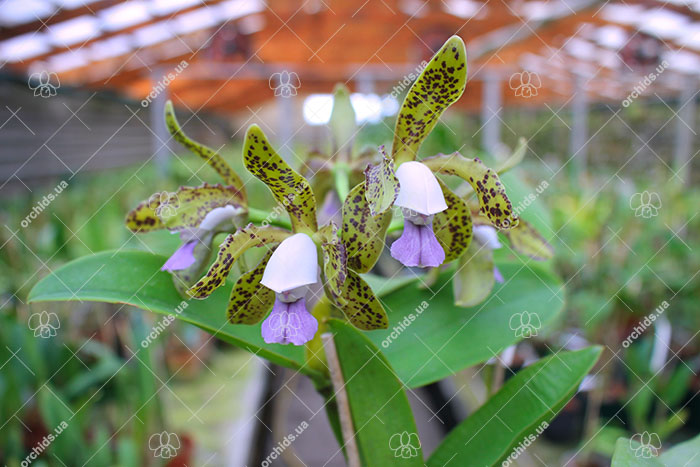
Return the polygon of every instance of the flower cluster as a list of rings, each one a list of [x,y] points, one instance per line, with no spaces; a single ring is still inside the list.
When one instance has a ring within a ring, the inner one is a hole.
[[[491,250],[501,247],[496,229],[507,231],[514,249],[529,254],[536,245],[549,247],[528,224],[518,220],[497,173],[477,159],[468,159],[457,153],[416,160],[418,149],[445,109],[460,98],[465,88],[467,69],[464,43],[457,36],[450,38],[427,65],[409,91],[399,113],[390,156],[383,150],[359,153],[354,149],[355,119],[346,88],[337,87],[330,126],[333,141],[332,155],[309,158],[309,164],[333,177],[316,177],[314,186],[279,156],[259,127],[253,124],[246,133],[242,158],[247,171],[264,183],[289,216],[288,228],[265,221],[260,226],[252,222],[244,183],[219,154],[187,137],[178,124],[171,105],[166,106],[166,124],[175,139],[207,162],[222,177],[224,184],[180,188],[177,192],[142,202],[127,216],[127,226],[136,233],[164,229],[179,234],[182,244],[162,267],[172,274],[178,290],[194,299],[205,299],[225,283],[235,263],[242,272],[231,289],[227,313],[230,323],[252,325],[261,322],[261,337],[267,343],[302,345],[314,338],[323,324],[309,310],[322,296],[353,325],[364,330],[388,328],[389,320],[382,305],[360,274],[371,271],[383,250],[392,217],[392,205],[400,209],[404,219],[401,236],[391,244],[390,255],[408,267],[435,268],[469,256],[468,264],[460,264],[459,270],[471,271],[472,264],[487,265],[491,282],[504,280],[493,262]],[[436,174],[455,175],[468,183],[477,199],[457,196]],[[464,285],[458,273],[455,277],[456,304],[469,305],[485,296]],[[247,250],[263,247],[266,251],[256,266],[248,268],[243,258]],[[211,263],[212,242],[219,232],[227,234]],[[325,201],[318,210],[316,197]]]

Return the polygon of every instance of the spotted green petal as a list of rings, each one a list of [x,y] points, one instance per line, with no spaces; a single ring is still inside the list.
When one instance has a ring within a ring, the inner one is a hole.
[[[504,188],[496,173],[481,162],[478,158],[468,159],[456,152],[448,155],[442,154],[425,159],[421,161],[435,172],[458,176],[468,182],[476,193],[479,200],[480,210],[489,220],[495,226],[500,229],[510,229],[517,225],[518,219],[513,210],[512,205],[507,196]]]
[[[445,252],[445,263],[458,258],[467,250],[472,238],[472,226],[471,213],[469,208],[465,202],[451,191],[444,183],[440,183],[448,208],[441,212],[435,214],[433,221],[433,230],[440,244],[443,248]]]
[[[409,90],[400,110],[396,124],[392,150],[392,156],[397,164],[415,159],[420,145],[436,124],[443,111],[460,98],[465,88],[467,76],[466,53],[464,42],[457,36],[452,36],[433,57]]]
[[[157,230],[164,229],[165,225],[157,213],[160,203],[161,193],[156,193],[147,200],[140,203],[132,210],[128,214],[125,221],[127,228],[133,232],[138,233],[143,233]],[[162,197],[166,200],[170,198],[170,194],[166,192]]]
[[[258,227],[249,223],[246,227],[238,229],[234,234],[228,235],[225,240],[219,247],[217,258],[204,277],[188,290],[187,294],[198,299],[206,298],[217,288],[225,283],[226,278],[236,260],[249,248],[278,243],[291,235],[289,231],[270,226]]]
[[[356,327],[363,330],[386,329],[388,326],[388,319],[383,307],[368,284],[355,272],[348,270],[347,275],[342,287],[342,295],[344,303],[335,303],[343,312],[348,320]]]
[[[241,276],[234,285],[232,289],[227,312],[228,320],[233,324],[246,324],[251,325],[260,321],[274,304],[275,296],[274,291],[260,284],[266,266],[275,248],[271,248],[255,268]]]
[[[349,160],[349,156],[352,154],[353,142],[357,129],[355,117],[355,113],[350,100],[350,93],[346,86],[340,83],[335,86],[334,93],[333,106],[329,122],[333,143],[333,154],[339,153],[344,156],[344,160]]]
[[[311,234],[317,230],[316,211],[316,204],[311,186],[306,179],[290,167],[275,151],[260,128],[256,125],[252,125],[247,131],[244,149],[244,162],[247,169],[255,176],[266,184],[278,202],[284,205],[290,216],[294,232],[305,232]]]
[[[494,263],[492,250],[476,241],[472,241],[465,254],[459,259],[457,271],[453,278],[453,289],[455,305],[463,307],[469,307],[477,305],[486,299],[495,285],[494,270]]]
[[[222,156],[212,149],[189,138],[182,130],[179,123],[176,118],[172,102],[168,101],[165,106],[165,119],[167,128],[175,140],[201,158],[208,164],[222,177],[226,184],[234,187],[239,191],[244,202],[246,202],[246,195],[243,182]]]
[[[399,194],[399,182],[395,174],[393,161],[387,157],[383,147],[379,149],[382,156],[382,161],[374,165],[368,165],[364,171],[365,177],[365,194],[372,217],[383,213],[391,207]]]
[[[364,183],[360,183],[351,191],[345,200],[342,210],[342,218],[341,239],[346,248],[349,268],[360,273],[368,272],[375,264],[384,247],[386,232],[391,220],[391,210],[377,216],[372,216],[366,199]]]
[[[519,223],[516,227],[505,232],[514,250],[520,253],[539,261],[544,261],[552,258],[554,254],[553,248],[531,224],[521,219]]]
[[[321,246],[323,254],[323,258],[324,284],[326,288],[331,294],[335,302],[343,303],[345,299],[341,298],[342,288],[347,276],[347,257],[345,247],[342,243],[336,240],[331,242],[323,243]]]

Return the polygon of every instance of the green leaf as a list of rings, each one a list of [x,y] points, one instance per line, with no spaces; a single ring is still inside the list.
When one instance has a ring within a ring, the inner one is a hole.
[[[552,258],[554,254],[553,248],[531,224],[519,218],[518,226],[504,232],[507,236],[514,250],[531,258],[540,261],[544,261]]]
[[[521,442],[532,442],[537,430],[546,427],[543,423],[551,420],[575,393],[582,379],[589,371],[599,357],[601,349],[597,347],[592,347],[572,352],[562,352],[544,359],[522,370],[508,380],[499,391],[450,433],[430,457],[427,466],[444,466],[454,459],[469,459],[469,465],[495,465],[506,459]]]
[[[391,220],[391,211],[386,212],[377,216],[372,216],[365,194],[365,185],[361,182],[350,192],[344,202],[342,210],[342,218],[341,239],[345,246],[348,259],[348,267],[359,273],[368,272],[375,264],[384,248],[386,232]]]
[[[388,321],[387,316],[380,302],[370,287],[359,275],[348,269],[346,278],[342,285],[341,301],[334,302],[343,312],[348,320],[356,327],[363,330],[386,329],[388,325]]]
[[[355,114],[350,98],[350,93],[346,86],[341,83],[335,85],[334,93],[333,106],[329,122],[332,137],[334,154],[339,152],[345,156],[345,160],[349,160],[349,156],[352,154],[353,142],[357,129]]]
[[[379,150],[383,160],[375,165],[368,164],[364,172],[365,176],[365,195],[372,217],[386,212],[392,206],[399,193],[399,182],[395,174],[393,161],[386,156],[382,146]]]
[[[448,376],[460,370],[486,361],[509,346],[521,340],[510,326],[511,317],[524,311],[537,314],[542,326],[541,332],[552,326],[563,308],[564,292],[562,282],[540,264],[534,263],[525,267],[520,263],[500,263],[499,268],[505,279],[505,283],[496,285],[488,298],[478,306],[464,309],[455,305],[450,283],[455,272],[453,268],[443,271],[434,285],[428,290],[419,290],[417,280],[382,296],[381,300],[389,316],[389,329],[385,331],[376,330],[367,335],[370,339],[381,348],[402,380],[411,387],[421,386]]]
[[[453,279],[454,304],[461,307],[468,307],[475,306],[483,302],[490,294],[495,284],[493,254],[491,249],[485,246],[480,244],[476,241],[472,241],[469,246],[466,253],[460,259],[457,268],[457,272]]]
[[[182,130],[176,118],[172,102],[168,101],[165,106],[165,119],[168,129],[175,140],[198,156],[203,159],[222,177],[226,184],[235,187],[241,194],[244,201],[246,200],[246,195],[243,182],[222,156],[210,148],[194,141],[187,136]]]
[[[268,251],[255,268],[245,273],[237,280],[232,289],[229,301],[227,312],[228,320],[233,324],[245,324],[250,325],[258,323],[270,309],[274,305],[275,295],[274,291],[260,284],[266,266],[275,249],[274,247]]]
[[[527,151],[527,140],[521,137],[518,142],[518,145],[512,154],[504,161],[498,164],[495,170],[499,175],[504,173],[508,171],[519,164],[523,159]]]
[[[458,258],[466,251],[472,240],[472,226],[471,213],[469,208],[465,202],[451,191],[444,183],[440,182],[444,197],[447,205],[447,209],[434,215],[433,230],[440,244],[443,248],[445,252],[445,257],[444,264]]]
[[[236,260],[249,248],[278,243],[292,234],[284,229],[268,226],[260,228],[250,223],[247,227],[238,229],[234,234],[228,235],[224,241],[219,247],[217,258],[211,266],[205,276],[187,291],[187,294],[194,298],[201,299],[208,297],[214,290],[224,284],[231,269]]]
[[[247,130],[243,156],[246,168],[256,177],[266,184],[277,201],[282,204],[289,213],[294,231],[312,234],[317,230],[316,209],[316,202],[310,185],[306,179],[290,167],[275,151],[258,125],[253,125]]]
[[[466,53],[464,42],[457,36],[452,36],[433,57],[409,90],[403,102],[397,119],[392,149],[392,157],[397,164],[415,159],[421,144],[436,124],[443,111],[460,98],[466,85],[467,74]]]
[[[653,454],[658,454],[658,448],[662,447],[658,438],[652,438],[652,433],[636,434],[633,439],[619,438],[616,444],[611,467],[660,467],[673,466],[700,467],[700,436],[679,444],[665,451],[657,457]],[[644,440],[644,446],[640,441]]]
[[[402,385],[387,361],[375,346],[362,334],[343,322],[332,319],[328,323],[333,334],[333,338],[339,359],[350,408],[353,426],[363,466],[374,466],[381,467],[397,465],[406,466],[423,466],[423,457],[412,412]],[[403,433],[407,433],[404,437],[405,444],[400,440]]]
[[[205,301],[195,300],[183,301],[172,285],[169,275],[159,270],[167,258],[139,251],[120,251],[116,252],[103,252],[73,261],[57,269],[37,283],[30,293],[29,300],[34,302],[55,301],[94,301],[114,303],[123,303],[162,314],[171,316],[194,325],[227,342],[236,345],[282,366],[299,370],[303,373],[318,376],[318,374],[304,366],[302,347],[265,344],[260,333],[260,326],[234,325],[228,323],[226,313],[229,296],[226,290],[217,290]]]
[[[517,226],[518,219],[513,210],[512,205],[507,196],[503,185],[494,171],[483,164],[478,158],[472,159],[467,159],[457,152],[447,155],[442,154],[424,159],[420,161],[435,172],[458,176],[466,181],[471,185],[478,197],[480,206],[480,212],[487,216],[493,225],[500,229],[508,229]]]

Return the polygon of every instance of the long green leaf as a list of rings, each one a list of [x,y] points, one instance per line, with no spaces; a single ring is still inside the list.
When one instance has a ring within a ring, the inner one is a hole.
[[[339,359],[349,403],[354,430],[363,466],[371,466],[384,467],[396,465],[407,466],[423,466],[423,459],[417,435],[417,430],[408,400],[401,384],[385,357],[363,334],[344,322],[330,319],[329,326],[334,335],[334,342]]]
[[[468,459],[469,465],[495,465],[510,456],[514,448],[525,441],[524,446],[532,442],[532,435],[558,412],[575,393],[580,382],[593,366],[602,350],[596,346],[574,352],[565,352],[543,359],[519,372],[514,376],[490,399],[449,434],[428,460],[427,466],[443,466],[457,459]],[[461,460],[453,465],[460,465]]]
[[[538,316],[542,328],[537,331],[542,333],[555,322],[563,307],[563,291],[561,282],[539,264],[529,263],[527,267],[517,263],[505,263],[498,266],[505,279],[505,284],[496,284],[489,296],[477,306],[466,308],[455,306],[451,280],[455,273],[454,269],[444,271],[436,282],[427,290],[422,290],[415,286],[422,283],[418,280],[383,296],[381,300],[389,318],[389,326],[387,330],[372,331],[368,336],[383,351],[402,380],[410,387],[420,386],[441,379],[462,369],[485,361],[520,340],[509,324],[514,314],[527,311]]]
[[[138,251],[123,251],[119,252],[103,252],[73,261],[55,270],[54,274],[44,277],[29,294],[29,301],[67,301],[74,300],[125,303],[161,314],[171,315],[197,326],[223,340],[246,349],[285,367],[300,369],[303,373],[318,376],[315,372],[303,366],[303,348],[264,343],[260,333],[260,326],[234,325],[228,323],[226,313],[230,289],[226,287],[218,288],[207,300],[189,300],[186,307],[182,306],[183,301],[174,288],[168,273],[160,271],[164,257]]]
[[[619,438],[616,443],[615,450],[612,461],[612,467],[656,467],[673,466],[696,467],[700,466],[700,436],[679,444],[657,456],[658,452],[651,448],[663,448],[660,443],[651,440],[651,437],[645,436],[646,446],[642,446],[638,440],[641,439],[641,435],[637,435],[635,439]]]

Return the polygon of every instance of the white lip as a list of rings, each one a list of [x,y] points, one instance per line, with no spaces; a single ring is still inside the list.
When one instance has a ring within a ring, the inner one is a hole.
[[[302,233],[297,233],[285,239],[278,247],[270,258],[263,274],[261,284],[278,293],[282,293],[306,285],[317,283],[318,272],[317,253],[316,246],[309,235]]]
[[[399,194],[394,204],[399,207],[406,208],[424,215],[431,215],[446,210],[447,206],[440,186],[437,179],[430,169],[422,163],[415,161],[409,161],[400,165],[396,172],[396,176],[400,184],[400,189]]]

